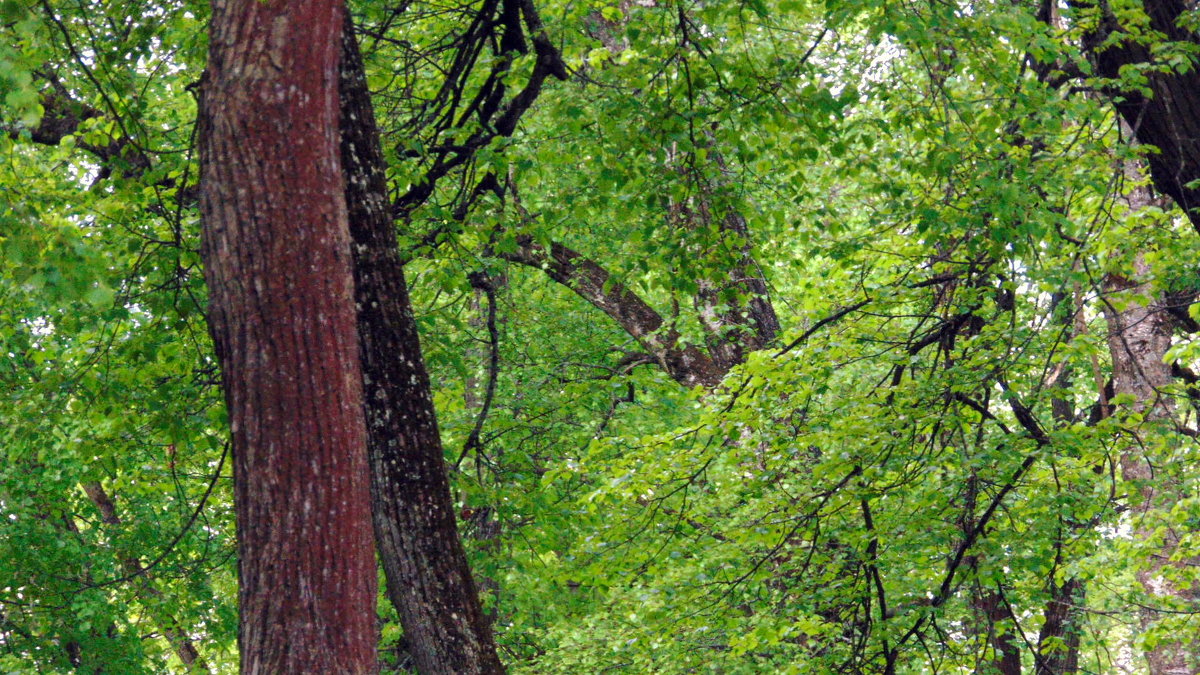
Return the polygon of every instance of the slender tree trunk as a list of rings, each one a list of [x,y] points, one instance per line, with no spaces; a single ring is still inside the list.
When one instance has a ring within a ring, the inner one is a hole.
[[[211,672],[206,661],[202,658],[186,630],[172,613],[164,607],[167,603],[163,593],[155,586],[150,572],[142,568],[141,561],[135,556],[119,553],[119,558],[126,575],[137,576],[137,581],[151,606],[150,610],[164,637],[168,641],[183,664],[188,668],[188,672]],[[91,481],[83,484],[84,491],[101,516],[101,522],[112,527],[121,527],[123,523],[117,512],[115,503],[99,481]]]
[[[1016,639],[1013,626],[1002,627],[1003,622],[1013,623],[1015,619],[1003,602],[999,592],[980,592],[976,599],[976,608],[984,618],[988,635],[988,642],[992,648],[991,671],[997,675],[1021,675],[1021,652],[1016,645]]]
[[[367,456],[348,229],[338,139],[337,66],[344,8],[339,0],[218,0],[213,3],[209,59],[200,110],[201,203],[204,225],[202,245],[210,294],[210,326],[221,367],[232,432],[238,532],[241,670],[250,674],[313,673],[359,674],[376,672],[376,573],[370,517]]]
[[[970,605],[975,615],[971,627],[981,645],[987,643],[983,650],[987,657],[978,661],[976,672],[980,675],[1021,675],[1021,656],[1014,637],[1015,620],[999,590],[985,587],[976,581],[970,589]],[[963,500],[963,515],[959,522],[963,538],[976,527],[976,512],[978,507],[979,479],[973,471],[967,480]],[[969,566],[974,576],[978,577],[981,555],[972,555],[969,559]],[[940,294],[939,299],[949,296]]]
[[[1056,559],[1047,579],[1048,600],[1043,610],[1043,622],[1038,634],[1034,663],[1034,675],[1072,675],[1078,671],[1083,602],[1086,592],[1085,582],[1077,577],[1069,577],[1058,583],[1057,572],[1063,561],[1063,550],[1072,538],[1070,533],[1082,527],[1078,523],[1070,524],[1060,515],[1055,541]],[[1057,292],[1051,302],[1052,312],[1064,330],[1071,333],[1069,340],[1079,339],[1089,331],[1084,315],[1080,284],[1076,283],[1074,290]],[[1076,409],[1070,397],[1063,395],[1051,398],[1051,409],[1056,429],[1062,429],[1075,423]],[[1070,391],[1075,375],[1069,363],[1064,362],[1044,383],[1044,390]],[[1098,362],[1093,355],[1093,366],[1099,396],[1104,396],[1104,378],[1100,375]],[[1079,489],[1068,485],[1067,490]]]
[[[387,582],[387,593],[398,611],[418,671],[424,674],[471,675],[503,672],[459,536],[428,379],[422,359],[388,201],[384,162],[357,43],[348,25],[344,33],[341,71],[342,151],[357,290],[358,325],[363,369],[375,531]]]
[[[487,332],[487,348],[472,347],[467,350],[467,360],[476,371],[475,366],[482,365],[485,373],[483,385],[474,372],[466,379],[464,390],[464,402],[466,409],[474,415],[475,421],[459,455],[459,464],[469,451],[474,451],[480,463],[489,451],[483,438],[483,430],[494,399],[500,369],[499,332],[497,325],[497,309],[498,293],[507,286],[507,278],[505,274],[491,275],[479,270],[469,276],[475,291],[468,311],[472,312],[468,323],[473,330]],[[493,505],[484,504],[463,510],[463,537],[474,542],[474,546],[488,555],[496,554],[501,544],[502,524]],[[482,596],[497,599],[500,587],[496,579],[481,574],[477,576],[477,586]],[[497,607],[493,606],[485,615],[489,626],[494,625],[497,617]],[[502,448],[498,447],[496,454],[489,459],[499,465],[503,460]]]
[[[978,632],[986,636],[991,658],[987,660],[984,669],[976,672],[981,674],[998,675],[1021,675],[1022,669],[1021,656],[1011,625],[1004,627],[1004,623],[1012,624],[1015,620],[998,592],[975,587],[972,591],[972,606],[977,614]]]
[[[114,665],[104,658],[106,650],[101,646],[106,641],[120,639],[120,633],[116,624],[110,618],[101,625],[92,625],[84,630],[74,625],[59,635],[59,640],[67,657],[68,661],[77,673],[86,673],[90,675],[103,675],[111,672]],[[57,518],[46,514],[45,519],[59,522],[73,536],[80,539],[81,533],[72,515],[65,514]],[[80,572],[81,588],[92,586],[95,582],[90,571],[90,564],[85,561]],[[77,639],[86,636],[88,647],[86,651]]]
[[[710,147],[709,159],[718,171],[716,180],[707,178],[694,168],[689,168],[699,188],[697,216],[706,225],[716,219],[722,242],[713,253],[726,270],[725,290],[734,292],[733,299],[712,286],[712,281],[700,280],[700,289],[696,299],[701,321],[708,334],[709,354],[727,370],[744,362],[749,352],[765,348],[775,340],[780,330],[780,324],[771,300],[769,286],[755,257],[748,223],[742,212],[732,205],[720,205],[717,192],[726,190],[738,180],[718,148]],[[715,145],[713,133],[705,135],[709,143]],[[716,307],[727,307],[723,312]]]
[[[1051,597],[1044,611],[1044,620],[1038,639],[1035,675],[1070,675],[1078,672],[1082,612],[1080,610],[1085,589],[1083,581],[1077,578],[1070,578],[1060,585],[1052,584]]]

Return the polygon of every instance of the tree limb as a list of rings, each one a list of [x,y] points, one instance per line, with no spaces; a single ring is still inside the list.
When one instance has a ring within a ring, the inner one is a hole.
[[[707,354],[695,345],[681,345],[679,332],[665,325],[664,317],[623,284],[614,280],[608,270],[587,257],[557,242],[551,243],[550,250],[526,238],[518,241],[517,251],[497,254],[503,259],[543,271],[553,280],[570,289],[614,320],[646,349],[673,379],[688,387],[700,385],[711,387],[719,383],[725,373]]]

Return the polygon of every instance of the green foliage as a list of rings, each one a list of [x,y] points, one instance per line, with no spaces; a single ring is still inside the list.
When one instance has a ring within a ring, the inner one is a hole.
[[[1119,672],[1111,655],[1165,641],[1187,629],[1196,607],[1180,597],[1147,597],[1137,579],[1172,536],[1174,562],[1192,560],[1196,547],[1195,443],[1132,396],[1104,393],[1113,370],[1107,323],[1114,313],[1167,296],[1195,316],[1196,238],[1166,202],[1132,210],[1121,201],[1141,180],[1119,168],[1150,149],[1128,148],[1107,104],[1077,88],[1113,84],[1062,75],[1091,72],[1080,45],[1089,12],[1069,12],[1060,26],[1046,26],[1025,3],[752,2],[537,2],[546,33],[571,72],[567,81],[547,80],[511,137],[489,138],[398,223],[466,544],[506,662],[514,672],[800,673],[956,672],[996,658],[1005,634],[1031,672],[1037,657],[1070,649],[1070,635],[1051,636],[1035,655],[1045,613],[1067,581],[1080,581],[1079,651],[1089,672]],[[203,67],[205,7],[194,3],[7,3],[0,8],[0,344],[0,668],[6,672],[184,672],[179,636],[187,636],[211,672],[236,671],[236,565],[225,422],[207,330],[198,247],[193,93]],[[417,187],[438,154],[488,131],[466,107],[497,72],[508,99],[525,84],[539,57],[483,48],[456,82],[459,108],[439,98],[480,5],[354,3],[396,196]],[[736,318],[754,295],[731,278],[749,268],[764,279],[783,331],[767,348],[744,355],[716,388],[682,388],[650,348],[652,338],[702,350],[750,339],[746,322],[711,327],[711,314]],[[608,272],[603,291],[626,288],[662,319],[650,338],[632,332],[521,253],[562,244]],[[1179,499],[1131,518],[1144,484],[1120,480],[1123,458],[1148,455]],[[381,607],[382,662],[404,668],[404,634],[390,607]],[[479,449],[465,450],[487,398],[492,340],[500,358]],[[1195,427],[1190,382],[1168,389],[1180,427]],[[1190,68],[1193,51],[1164,43],[1156,68]],[[1188,333],[1164,357],[1192,369],[1200,348]],[[473,272],[491,279],[498,313],[494,336],[486,324],[488,295],[471,284]],[[1145,632],[1138,621],[1144,604],[1176,612]],[[1182,563],[1155,572],[1179,588],[1196,581]],[[489,172],[504,188],[460,209]],[[1140,294],[1113,294],[1112,280],[1138,277]],[[1135,88],[1146,76],[1133,68],[1120,84]],[[744,217],[745,231],[731,233],[729,213]]]

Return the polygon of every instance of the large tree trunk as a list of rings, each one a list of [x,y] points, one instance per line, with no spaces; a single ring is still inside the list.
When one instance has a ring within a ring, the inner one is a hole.
[[[376,572],[370,516],[366,441],[347,220],[338,139],[337,65],[344,7],[339,0],[219,0],[213,3],[209,62],[200,109],[203,251],[210,294],[210,325],[220,362],[232,431],[240,577],[240,641],[242,673],[375,673]]]
[[[400,614],[409,649],[420,673],[465,675],[503,672],[459,536],[429,384],[423,363],[388,201],[384,162],[359,52],[350,25],[344,32],[341,72],[342,152],[357,291],[358,324],[363,368],[375,532],[386,577],[388,595]]]

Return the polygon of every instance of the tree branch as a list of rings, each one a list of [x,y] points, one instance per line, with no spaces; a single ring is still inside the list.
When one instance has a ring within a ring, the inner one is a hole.
[[[645,348],[674,380],[688,387],[700,385],[711,387],[719,383],[725,373],[705,352],[693,345],[681,345],[679,332],[666,326],[663,317],[639,296],[624,285],[614,280],[605,268],[579,253],[556,242],[551,243],[549,251],[526,238],[518,241],[517,251],[497,254],[503,259],[543,271],[553,280],[568,288],[613,319]]]

